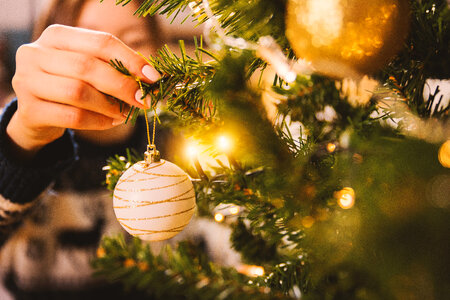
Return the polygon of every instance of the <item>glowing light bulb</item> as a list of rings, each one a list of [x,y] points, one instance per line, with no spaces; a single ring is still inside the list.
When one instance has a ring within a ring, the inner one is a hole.
[[[339,206],[344,209],[349,209],[353,207],[355,202],[355,194],[354,190],[350,187],[344,187],[344,188],[335,194]]]
[[[234,215],[238,214],[240,209],[239,208],[238,206],[232,206],[229,210],[232,215]]]
[[[254,265],[248,265],[242,264],[237,267],[237,271],[248,276],[253,277],[263,276],[265,273],[265,271],[263,267]]]
[[[195,145],[191,144],[189,145],[188,145],[186,149],[186,153],[188,157],[193,157],[197,155],[199,151],[198,152],[198,148]]]
[[[216,213],[214,216],[215,221],[218,222],[222,222],[224,219],[224,215],[220,213]]]
[[[329,153],[333,153],[336,149],[336,145],[333,143],[328,143],[326,147],[326,148]]]
[[[251,274],[256,277],[257,276],[263,276],[264,274],[264,268],[260,266],[251,266],[250,271]]]
[[[230,139],[226,136],[223,136],[223,135],[219,137],[217,141],[218,146],[221,150],[225,152],[231,149],[232,144]]]

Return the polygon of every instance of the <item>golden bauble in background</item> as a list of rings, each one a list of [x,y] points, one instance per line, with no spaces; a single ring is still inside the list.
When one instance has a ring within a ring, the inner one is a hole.
[[[341,78],[348,77],[358,78],[365,74],[370,74],[382,68],[402,47],[408,32],[410,16],[408,0],[289,0],[287,5],[286,30],[287,37],[296,55],[311,62],[316,71],[329,76]]]

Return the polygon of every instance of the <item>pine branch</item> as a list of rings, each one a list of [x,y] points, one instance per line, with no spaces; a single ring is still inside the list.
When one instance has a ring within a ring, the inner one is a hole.
[[[230,35],[241,37],[247,40],[257,41],[261,36],[270,35],[276,38],[283,48],[289,45],[284,35],[285,27],[285,18],[284,13],[286,0],[267,0],[245,1],[213,0],[209,0],[209,5],[215,17],[227,32]],[[166,15],[168,17],[173,16],[172,21],[177,17],[180,12],[184,12],[189,7],[193,8],[192,16],[198,20],[198,23],[203,23],[209,19],[208,15],[205,11],[201,0],[163,0],[159,1],[153,0],[145,0],[135,12],[138,16],[152,16],[156,14]],[[127,5],[132,0],[117,0],[116,5]]]
[[[134,289],[142,292],[153,299],[288,299],[282,295],[275,293],[268,294],[257,288],[247,285],[248,278],[229,268],[223,268],[209,263],[205,253],[199,248],[192,244],[185,242],[179,243],[175,249],[169,247],[160,255],[156,256],[150,251],[149,247],[136,238],[130,243],[126,243],[122,235],[115,238],[104,238],[97,252],[97,257],[92,263],[97,276],[101,276],[111,281],[123,283],[126,290]]]
[[[121,175],[130,167],[137,162],[143,159],[142,155],[139,155],[135,150],[131,150],[127,148],[126,151],[126,157],[122,156],[116,155],[107,159],[107,165],[102,170],[107,171],[105,183],[109,191],[114,191],[115,186]]]
[[[397,58],[388,65],[380,76],[387,86],[401,94],[409,108],[420,117],[433,117],[439,119],[446,120],[448,117],[449,104],[445,107],[438,105],[439,109],[433,110],[439,100],[431,94],[428,101],[425,101],[423,96],[424,86],[427,79],[434,78],[446,79],[450,78],[450,28],[450,9],[446,0],[439,0],[437,1],[411,1],[412,20],[409,38],[402,52],[397,55]]]
[[[215,113],[216,107],[214,101],[208,97],[206,92],[209,84],[214,76],[216,61],[203,62],[202,54],[207,54],[210,58],[215,59],[214,55],[208,51],[202,48],[202,40],[198,46],[195,38],[196,49],[194,58],[189,57],[186,53],[183,41],[180,41],[180,46],[181,56],[179,57],[175,54],[166,46],[158,51],[158,56],[152,56],[149,60],[156,70],[163,74],[158,87],[154,86],[149,90],[145,91],[152,96],[152,105],[156,105],[157,102],[168,98],[168,108],[182,116],[188,115],[209,120]]]
[[[243,38],[249,41],[257,41],[260,37],[268,35],[274,37],[283,49],[289,45],[284,35],[285,29],[285,9],[286,1],[282,0],[265,0],[245,1],[209,0],[211,10],[221,25],[229,35]],[[202,21],[207,20],[207,16],[203,10],[198,18]]]
[[[208,215],[214,206],[221,203],[233,203],[244,208],[241,218],[245,219],[246,229],[234,224],[234,243],[249,259],[257,255],[252,247],[265,249],[273,255],[257,257],[269,275],[252,280],[253,285],[297,296],[296,291],[311,299],[388,299],[409,294],[413,284],[426,282],[427,288],[421,298],[444,298],[448,293],[447,275],[449,223],[448,202],[445,195],[449,172],[437,158],[438,146],[399,136],[391,128],[384,128],[369,115],[376,109],[374,103],[358,108],[351,107],[340,93],[335,80],[321,76],[301,77],[287,87],[278,77],[274,81],[274,90],[288,100],[279,106],[281,115],[288,115],[306,125],[310,138],[296,142],[290,133],[273,127],[260,107],[259,94],[247,86],[248,75],[265,64],[256,59],[253,51],[225,48],[228,53],[209,63],[202,62],[201,53],[213,56],[200,47],[194,60],[183,53],[178,58],[166,47],[151,62],[163,76],[158,83],[143,87],[152,98],[152,105],[170,96],[169,105],[180,114],[210,118],[208,99],[221,99],[212,109],[220,108],[222,125],[236,132],[241,144],[235,154],[241,168],[221,166],[215,170],[218,175],[195,183],[197,201],[200,213]],[[145,291],[149,284],[163,287],[157,297],[181,296],[203,298],[223,296],[244,297],[239,293],[247,288],[243,281],[231,281],[234,275],[205,263],[198,249],[185,248],[170,250],[168,261],[148,253],[138,244],[127,245],[123,242],[111,241],[100,248],[105,252],[97,266],[106,274]],[[444,107],[432,113],[432,103],[438,100],[433,90],[428,104],[422,100],[423,86],[427,78],[448,78],[448,8],[445,0],[433,1],[412,1],[413,25],[407,47],[387,69],[383,80],[403,98],[419,116],[445,119],[449,111]],[[254,40],[263,34],[276,35],[278,42],[284,46],[284,1],[218,1],[210,1],[212,12],[229,35]],[[145,1],[141,12],[176,14],[187,6],[187,1]],[[327,106],[332,106],[337,116],[332,122],[318,120],[317,114]],[[408,294],[402,294],[402,285],[398,290],[395,278],[404,278]],[[350,186],[356,195],[340,198],[341,191]],[[230,294],[216,294],[224,289],[221,282],[232,286]],[[200,3],[199,21],[207,19]],[[337,148],[329,150],[326,146],[329,141]],[[116,170],[127,165],[119,162]],[[125,71],[117,61],[117,68]]]
[[[158,55],[150,57],[147,61],[161,74],[161,78],[153,84],[149,84],[134,77],[124,65],[119,60],[111,60],[110,63],[117,71],[136,80],[139,87],[143,92],[142,100],[149,95],[151,99],[150,109],[154,109],[159,102],[167,100],[168,108],[176,113],[181,117],[185,117],[209,120],[216,114],[216,106],[214,100],[207,96],[207,92],[208,86],[215,74],[215,60],[204,62],[202,53],[208,55],[210,58],[215,59],[214,55],[210,52],[202,48],[202,40],[198,46],[196,38],[194,39],[196,47],[195,58],[192,58],[186,54],[185,46],[183,41],[179,42],[181,56],[179,57],[171,51],[167,45],[158,51]],[[130,118],[134,123],[139,112],[138,107],[132,106],[127,117],[127,122]]]

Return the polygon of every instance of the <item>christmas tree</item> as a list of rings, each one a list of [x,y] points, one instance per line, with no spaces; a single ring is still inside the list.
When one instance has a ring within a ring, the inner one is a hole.
[[[209,24],[211,31],[203,38],[195,40],[196,52],[189,57],[181,41],[178,56],[166,46],[148,60],[163,76],[154,84],[139,83],[144,95],[152,97],[151,110],[164,99],[175,116],[169,120],[171,127],[177,127],[203,150],[201,157],[194,153],[183,166],[193,180],[197,205],[197,215],[214,219],[232,227],[232,247],[240,253],[247,267],[244,271],[213,264],[199,246],[186,240],[160,254],[153,254],[147,245],[138,239],[126,242],[124,237],[109,237],[104,239],[93,264],[99,275],[123,283],[125,289],[157,299],[443,299],[450,294],[450,136],[448,96],[439,92],[450,77],[450,8],[445,0],[376,1],[272,0],[193,0],[146,0],[136,13],[142,17],[163,13],[176,22],[178,13],[189,9],[197,22]],[[121,174],[140,158],[130,152],[126,158],[117,156],[108,162],[107,186],[113,190]],[[132,76],[120,61],[111,61],[112,66],[126,75]],[[205,156],[217,163],[206,167]],[[134,108],[129,116],[131,120],[140,112]],[[125,6],[131,0],[115,1]]]

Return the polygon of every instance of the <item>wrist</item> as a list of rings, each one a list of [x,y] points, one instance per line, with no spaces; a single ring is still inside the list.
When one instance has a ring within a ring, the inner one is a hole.
[[[65,132],[61,128],[61,134],[57,135],[56,138],[49,138],[47,133],[45,129],[39,130],[33,130],[24,125],[21,121],[20,121],[16,111],[12,117],[10,121],[7,126],[6,130],[7,136],[10,142],[9,145],[11,152],[18,158],[28,160],[32,159],[36,154],[40,150],[46,145],[50,143],[57,138],[61,136]]]

